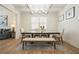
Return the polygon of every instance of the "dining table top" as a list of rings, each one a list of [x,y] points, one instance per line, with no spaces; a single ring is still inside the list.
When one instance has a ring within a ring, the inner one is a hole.
[[[60,34],[60,32],[21,32],[21,34]]]

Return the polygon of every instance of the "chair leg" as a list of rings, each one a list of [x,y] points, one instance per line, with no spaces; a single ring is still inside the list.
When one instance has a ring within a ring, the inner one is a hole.
[[[61,42],[63,45],[63,38],[61,36]]]
[[[46,43],[50,44],[52,43],[48,42]]]
[[[34,42],[31,42],[31,44],[34,44]]]

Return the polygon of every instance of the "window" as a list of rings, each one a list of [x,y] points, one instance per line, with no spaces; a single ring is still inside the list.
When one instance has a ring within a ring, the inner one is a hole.
[[[47,17],[41,17],[37,16],[39,17],[32,17],[32,30],[40,29],[40,26],[44,26],[44,30],[45,29],[48,27],[46,26],[47,22]]]

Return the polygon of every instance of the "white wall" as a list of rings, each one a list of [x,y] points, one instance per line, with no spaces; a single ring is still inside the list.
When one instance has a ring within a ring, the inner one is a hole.
[[[48,19],[47,20],[47,31],[50,32],[54,32],[58,31],[58,14],[56,13],[51,13],[47,15]]]
[[[63,14],[64,14],[64,21],[60,22],[59,23],[59,29],[61,32],[64,27],[64,40],[70,44],[78,48],[79,48],[79,5],[67,5],[64,9],[64,10],[61,11],[59,15],[59,16]],[[66,17],[66,11],[73,7],[74,6],[75,8],[75,17],[73,18],[71,18],[67,20]]]
[[[51,13],[47,15],[42,15],[42,16],[46,16],[47,17],[47,30],[48,32],[58,31],[58,19],[57,19],[58,18],[57,13]],[[23,28],[25,32],[31,31],[31,18],[32,16],[38,16],[38,15],[32,15],[28,13],[21,13],[21,28]],[[40,16],[41,16],[41,15]]]
[[[11,26],[13,23],[16,27],[16,14],[12,12],[4,7],[0,5],[0,15],[7,15],[8,17],[8,27],[12,27]]]
[[[23,28],[25,32],[31,31],[31,14],[27,13],[21,13],[21,28]]]

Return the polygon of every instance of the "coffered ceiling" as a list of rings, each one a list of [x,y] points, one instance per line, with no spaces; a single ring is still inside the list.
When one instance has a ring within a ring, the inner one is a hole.
[[[24,12],[37,13],[46,13],[55,12],[59,12],[67,5],[63,4],[14,4],[14,7],[20,11],[20,12]]]

